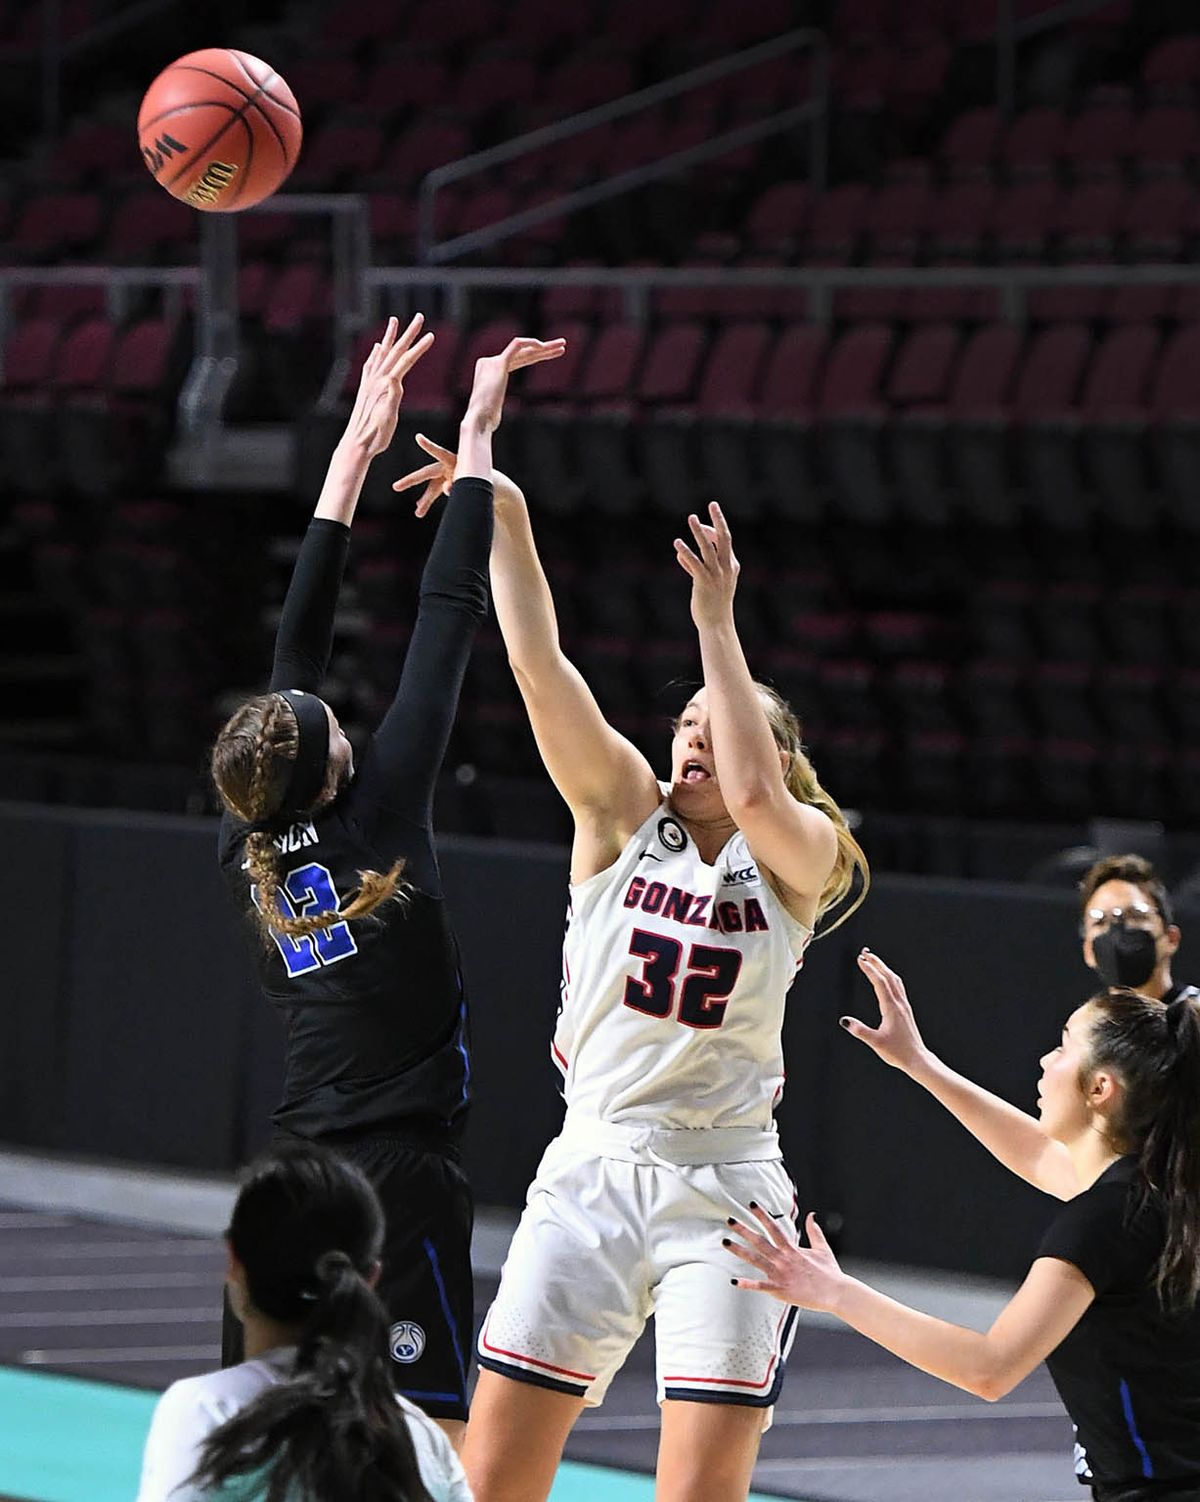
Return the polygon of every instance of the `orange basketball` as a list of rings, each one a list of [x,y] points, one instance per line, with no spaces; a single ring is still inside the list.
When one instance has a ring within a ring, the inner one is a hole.
[[[146,164],[156,180],[174,196],[203,211],[234,212],[257,204],[277,190],[296,164],[302,140],[302,123],[296,99],[283,79],[268,64],[247,53],[232,48],[208,48],[180,57],[156,77],[144,96],[138,115],[138,142]]]

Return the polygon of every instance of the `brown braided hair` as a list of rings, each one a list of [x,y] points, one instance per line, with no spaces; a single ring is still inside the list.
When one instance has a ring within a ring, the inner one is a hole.
[[[870,885],[870,870],[866,854],[851,831],[841,808],[822,786],[803,746],[801,724],[796,714],[778,692],[766,684],[755,682],[755,687],[761,699],[775,741],[789,756],[784,779],[789,792],[800,802],[818,808],[834,825],[838,848],[835,863],[818,901],[818,920],[849,896],[857,869],[861,876],[861,887],[854,900],[823,933],[830,933],[853,914],[866,898]]]
[[[295,712],[282,694],[272,693],[251,698],[236,711],[218,734],[211,756],[211,774],[223,806],[235,817],[248,824],[260,823],[278,812],[300,742]],[[370,915],[385,901],[402,895],[400,884],[404,861],[397,861],[385,875],[372,870],[360,871],[360,886],[339,909],[294,917],[281,908],[279,894],[281,867],[272,832],[256,828],[245,837],[248,871],[260,897],[254,908],[266,938],[277,932],[296,939],[341,922]],[[330,801],[336,790],[329,777],[313,810]]]

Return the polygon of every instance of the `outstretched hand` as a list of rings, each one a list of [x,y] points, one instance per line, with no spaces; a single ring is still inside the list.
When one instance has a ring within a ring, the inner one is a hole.
[[[696,514],[689,515],[688,522],[696,544],[696,552],[679,537],[674,540],[677,561],[692,580],[691,614],[697,627],[715,623],[731,615],[734,595],[740,566],[733,553],[731,533],[719,505],[713,501],[708,508],[711,525],[703,524]]]
[[[833,1310],[846,1279],[812,1212],[805,1219],[805,1229],[809,1247],[796,1246],[787,1236],[781,1224],[772,1219],[761,1207],[752,1204],[750,1208],[759,1228],[753,1229],[736,1220],[729,1220],[730,1228],[741,1241],[726,1239],[725,1244],[740,1258],[763,1274],[759,1279],[740,1277],[734,1280],[739,1289],[767,1292],[783,1302],[805,1309],[828,1312]]]
[[[453,451],[433,441],[423,434],[416,434],[416,443],[434,461],[393,482],[392,489],[398,493],[420,486],[425,486],[415,505],[415,515],[419,518],[424,517],[440,497],[448,495],[455,477],[457,457]],[[493,470],[492,477],[496,504],[523,499],[522,493],[513,481],[499,471]]]
[[[403,390],[403,379],[433,343],[433,333],[426,333],[418,338],[424,319],[418,312],[401,334],[397,318],[391,317],[380,340],[374,344],[364,364],[357,393],[347,426],[346,437],[363,448],[370,459],[376,457],[388,448],[394,437]]]
[[[468,406],[468,416],[472,416],[489,431],[494,431],[500,424],[508,377],[513,371],[528,365],[558,358],[566,351],[566,341],[562,338],[546,341],[525,337],[517,337],[498,355],[478,358],[475,365],[474,380]]]
[[[872,1027],[858,1019],[847,1017],[840,1018],[842,1026],[854,1036],[871,1047],[885,1063],[910,1073],[926,1052],[902,979],[869,950],[863,948],[858,957],[859,967],[873,986],[880,1011],[879,1027]]]

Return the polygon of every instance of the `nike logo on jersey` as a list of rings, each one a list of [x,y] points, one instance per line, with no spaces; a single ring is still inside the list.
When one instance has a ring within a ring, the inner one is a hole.
[[[660,881],[649,881],[639,875],[631,879],[622,903],[626,908],[635,908],[689,925],[714,929],[725,933],[767,931],[770,925],[760,903],[754,898],[720,901],[714,904],[710,895],[693,893]]]
[[[657,862],[661,862],[663,858],[648,848],[642,851],[638,859],[644,859],[648,858]]]

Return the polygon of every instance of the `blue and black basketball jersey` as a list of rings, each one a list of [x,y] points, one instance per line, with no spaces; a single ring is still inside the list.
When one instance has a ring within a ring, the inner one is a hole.
[[[295,939],[280,933],[267,940],[250,908],[255,896],[245,864],[245,826],[226,814],[219,835],[219,863],[236,902],[251,922],[262,988],[283,1021],[286,1034],[285,1088],[273,1121],[283,1131],[313,1138],[346,1133],[393,1133],[425,1142],[454,1141],[464,1122],[470,1084],[467,1009],[458,951],[445,909],[432,837],[431,804],[476,627],[487,608],[487,571],[492,529],[491,485],[481,479],[456,481],[423,574],[418,614],[395,700],[366,747],[352,780],[334,802],[309,821],[295,821],[274,835],[282,872],[279,898],[298,915],[338,908],[358,886],[362,869],[387,871],[397,859],[405,860],[402,897],[383,904],[370,916]],[[313,520],[302,545],[281,617],[270,687],[320,694],[332,642],[333,620],[350,531],[339,522]]]

